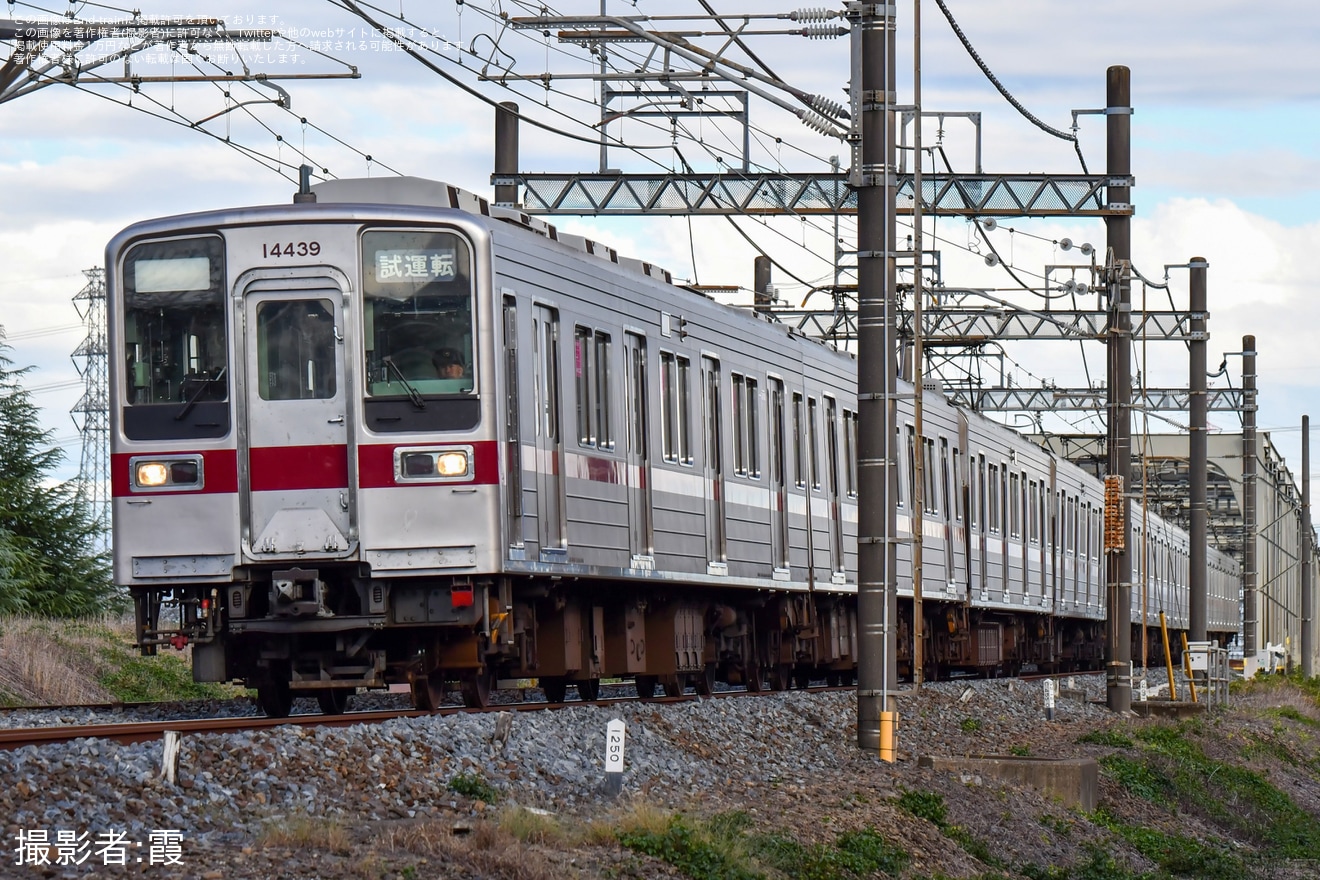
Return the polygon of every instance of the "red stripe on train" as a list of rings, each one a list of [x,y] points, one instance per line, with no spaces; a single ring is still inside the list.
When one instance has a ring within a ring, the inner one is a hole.
[[[348,489],[348,462],[346,445],[317,445],[313,446],[288,446],[252,448],[249,452],[249,466],[250,486],[252,491],[283,491],[305,489]]]

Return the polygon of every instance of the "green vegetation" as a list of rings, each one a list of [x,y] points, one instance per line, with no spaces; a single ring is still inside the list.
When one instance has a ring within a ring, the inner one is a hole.
[[[1030,864],[1020,867],[1019,872],[1031,880],[1157,880],[1149,875],[1133,873],[1119,865],[1114,858],[1100,848],[1092,845],[1087,847],[1087,859],[1079,864],[1071,867],[1053,865],[1045,866]]]
[[[0,341],[0,614],[17,614],[50,617],[75,617],[120,609],[123,598],[113,589],[107,556],[93,551],[99,528],[91,508],[73,483],[52,484],[51,474],[63,459],[63,450],[53,445],[50,432],[39,429],[39,410],[21,383],[29,368],[14,368],[6,346]]]
[[[963,732],[968,733],[979,731],[982,727],[982,722],[978,719],[969,717],[964,719],[960,723],[960,727]]]
[[[1113,728],[1092,731],[1078,738],[1077,743],[1099,745],[1117,748],[1129,749],[1135,747],[1135,742],[1126,735]]]
[[[454,776],[447,784],[448,789],[468,798],[492,804],[498,802],[500,795],[481,775],[464,772]]]
[[[909,863],[909,855],[886,841],[876,830],[869,828],[844,832],[831,843],[804,844],[783,834],[751,835],[752,819],[741,811],[719,814],[703,822],[680,815],[664,815],[651,811],[642,811],[622,823],[616,839],[627,848],[666,862],[694,880],[757,880],[781,876],[804,880],[844,880],[873,876],[877,871],[896,875]]]
[[[618,839],[625,847],[660,860],[672,865],[694,880],[752,880],[760,876],[738,862],[707,828],[702,828],[675,814],[663,829],[638,828],[619,832]]]
[[[1163,871],[1176,876],[1197,878],[1201,880],[1235,880],[1245,875],[1245,867],[1241,860],[1217,841],[1205,841],[1178,834],[1167,834],[1151,828],[1123,823],[1103,807],[1094,815],[1097,821],[1126,840],[1143,855],[1160,866]]]
[[[898,806],[913,816],[927,821],[942,829],[946,826],[947,818],[947,810],[942,796],[933,792],[903,789],[898,801]]]
[[[992,853],[987,844],[972,835],[963,827],[948,823],[946,807],[942,796],[937,793],[908,790],[904,789],[898,800],[898,806],[916,817],[930,822],[940,829],[947,837],[956,842],[968,853],[986,865],[1000,869],[1008,869],[1008,865]]]
[[[122,702],[134,702],[233,698],[234,689],[220,684],[194,682],[188,661],[179,654],[161,654],[154,657],[124,656],[123,650],[106,648],[100,652],[103,663],[103,673],[98,676],[98,682],[113,694],[115,699]]]
[[[1174,812],[1195,811],[1225,831],[1225,836],[1255,844],[1267,858],[1312,859],[1320,852],[1320,819],[1304,810],[1255,770],[1207,756],[1201,740],[1210,734],[1201,720],[1170,724],[1155,724],[1135,729],[1131,740],[1121,734],[1089,735],[1082,740],[1135,750],[1132,754],[1110,754],[1099,759],[1104,772],[1135,796]],[[1244,862],[1225,843],[1162,832],[1145,823],[1129,824],[1104,807],[1093,818],[1159,866],[1163,875],[1227,880],[1245,875]],[[1246,758],[1267,757],[1290,767],[1300,763],[1284,741],[1253,733],[1247,737],[1243,753]],[[1269,710],[1291,720],[1307,721],[1306,716],[1294,719],[1296,709]],[[1282,738],[1288,732],[1278,724],[1272,735]]]

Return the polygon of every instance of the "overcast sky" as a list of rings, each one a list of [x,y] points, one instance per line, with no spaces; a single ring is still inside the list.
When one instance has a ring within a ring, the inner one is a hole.
[[[105,241],[130,222],[164,214],[289,200],[299,162],[317,166],[317,176],[358,177],[399,173],[442,179],[489,196],[494,116],[489,106],[364,30],[364,22],[330,2],[204,2],[141,7],[145,16],[221,16],[229,27],[274,27],[284,36],[271,45],[244,44],[241,57],[251,69],[277,74],[361,72],[360,79],[285,80],[290,110],[263,103],[276,93],[238,84],[143,84],[136,95],[116,85],[74,89],[58,84],[0,103],[0,319],[18,364],[36,366],[29,383],[75,469],[79,451],[68,411],[82,393],[69,355],[84,337],[71,299],[85,283],[82,270],[102,264]],[[1209,259],[1211,369],[1254,333],[1259,350],[1260,423],[1299,474],[1301,414],[1320,416],[1319,315],[1306,256],[1320,253],[1320,9],[1312,0],[1280,0],[1251,9],[1221,0],[1115,0],[1102,6],[1060,0],[946,0],[970,42],[1001,82],[1034,115],[1055,129],[1069,130],[1073,111],[1104,107],[1106,68],[1130,67],[1134,114],[1134,261],[1141,274],[1163,282],[1167,267],[1198,255]],[[427,45],[430,60],[464,85],[494,100],[516,100],[526,113],[559,132],[523,126],[520,165],[524,171],[592,171],[600,164],[589,123],[599,118],[585,79],[597,64],[581,47],[564,47],[539,31],[503,30],[499,13],[526,16],[526,5],[495,0],[464,3],[391,2],[384,13],[372,13]],[[922,106],[950,113],[942,125],[927,123],[926,146],[937,144],[957,172],[971,172],[978,138],[984,171],[1073,173],[1081,170],[1073,147],[1026,122],[992,87],[958,42],[935,2],[922,3]],[[750,286],[754,251],[726,219],[625,221],[556,218],[555,222],[701,283]],[[711,118],[683,117],[678,127],[633,114],[607,130],[641,152],[610,150],[609,166],[633,171],[680,167],[681,160],[700,172],[738,163],[742,134]],[[752,60],[734,47],[728,55],[783,82],[843,102],[849,77],[848,40],[804,40],[763,34],[802,26],[788,20],[750,19]],[[785,171],[827,171],[831,155],[849,161],[844,144],[812,132],[764,98],[751,99],[753,166]],[[1046,264],[1079,263],[1056,243],[1066,236],[1104,252],[1101,222],[1004,221],[990,236],[1020,277],[1040,289]],[[816,285],[833,277],[833,227],[828,219],[738,225],[798,278]],[[926,230],[937,237],[947,286],[998,288],[995,295],[1039,308],[1040,293],[1013,292],[1016,281],[984,265],[986,246],[963,220],[942,219]],[[1075,386],[1104,379],[1103,349],[1081,346],[1014,346],[1005,362],[1016,384]],[[242,69],[232,46],[201,46],[197,55],[155,50],[133,60],[132,72],[147,77]],[[1172,342],[1136,347],[1149,385],[1187,385],[1185,349]],[[913,3],[899,1],[899,102],[912,103]],[[1081,150],[1094,174],[1105,162],[1104,118],[1080,116]],[[665,15],[700,10],[700,3],[608,0],[611,15]],[[719,14],[791,12],[793,7],[707,0]],[[628,70],[643,66],[643,50],[617,45],[609,64]],[[558,14],[598,15],[600,0],[562,0]],[[1186,306],[1187,270],[1167,270],[1174,303]],[[798,305],[808,288],[775,272],[782,298]],[[650,22],[650,28],[710,32],[715,26],[696,22]],[[502,72],[538,79],[508,88],[479,80]],[[106,7],[70,5],[85,20],[117,20]],[[1152,307],[1169,307],[1165,291],[1133,289],[1137,308],[1148,292]],[[7,6],[12,16],[27,21],[48,15],[22,3]],[[1229,375],[1215,381],[1240,386],[1241,358],[1228,355]],[[84,66],[117,43],[98,44],[82,54]],[[1239,428],[1236,416],[1211,413],[1217,427]],[[853,247],[855,224],[840,222],[844,247]],[[690,38],[716,52],[724,42],[713,37]],[[123,75],[123,62],[95,68],[105,75]],[[1098,430],[1099,421],[1070,416],[1082,430]],[[981,113],[979,129],[955,113]]]

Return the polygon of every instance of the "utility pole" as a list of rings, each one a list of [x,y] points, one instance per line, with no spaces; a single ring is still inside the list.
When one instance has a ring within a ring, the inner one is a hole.
[[[920,12],[921,0],[913,0],[914,30],[914,96],[913,235],[913,349],[914,425],[918,449],[914,458],[915,486],[912,515],[913,521],[911,550],[913,578],[913,685],[919,690],[924,678],[924,616],[923,601],[924,567],[923,563],[925,494],[926,442],[924,436],[924,374],[923,291],[922,184],[921,41]]]
[[[1301,670],[1304,678],[1311,678],[1314,674],[1314,598],[1312,576],[1313,535],[1311,517],[1309,415],[1302,416],[1302,535],[1300,543],[1301,555],[1301,624],[1300,645],[1302,660]]]
[[[1107,339],[1109,408],[1108,429],[1108,474],[1120,478],[1121,498],[1112,511],[1107,504],[1107,514],[1116,512],[1120,520],[1112,531],[1127,534],[1131,504],[1126,492],[1131,473],[1131,214],[1126,212],[1107,215],[1110,322]],[[1131,562],[1125,540],[1106,552],[1107,610],[1107,707],[1121,713],[1131,709]],[[1116,65],[1107,71],[1107,170],[1112,179],[1125,180],[1130,174],[1131,132],[1130,70]],[[1130,208],[1130,187],[1110,186],[1107,190],[1107,208]]]
[[[1206,351],[1208,342],[1207,323],[1207,276],[1208,262],[1203,257],[1193,257],[1189,264],[1190,268],[1189,308],[1191,316],[1191,341],[1189,345],[1189,361],[1190,413],[1189,438],[1190,503],[1189,638],[1194,641],[1206,641],[1208,626],[1208,528],[1207,493],[1208,443]]]
[[[1250,662],[1257,654],[1257,466],[1258,460],[1256,402],[1257,383],[1256,366],[1256,341],[1253,335],[1243,336],[1243,350],[1242,385],[1244,393],[1242,447],[1242,509],[1244,533],[1242,566],[1243,612],[1242,620],[1243,636],[1242,646],[1244,662]]]
[[[852,3],[848,7],[854,38],[861,43],[860,111],[861,161],[850,184],[858,193],[858,390],[859,430],[858,618],[859,636],[858,691],[858,746],[869,752],[882,748],[882,713],[890,713],[897,683],[893,629],[897,619],[896,412],[896,261],[895,199],[897,187],[895,156],[895,74],[896,13],[893,5]]]

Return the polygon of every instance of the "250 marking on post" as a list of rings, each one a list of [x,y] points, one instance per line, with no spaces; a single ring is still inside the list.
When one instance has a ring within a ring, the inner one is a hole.
[[[319,256],[321,249],[321,244],[316,241],[300,241],[296,242],[284,242],[262,243],[263,258],[269,258],[303,256]]]

